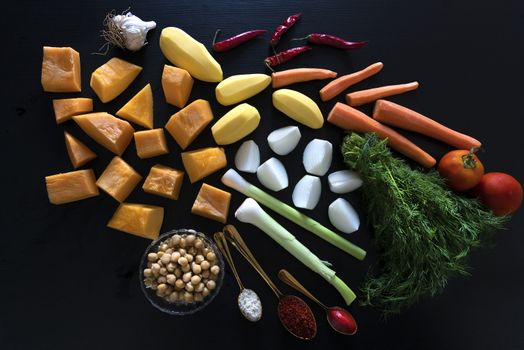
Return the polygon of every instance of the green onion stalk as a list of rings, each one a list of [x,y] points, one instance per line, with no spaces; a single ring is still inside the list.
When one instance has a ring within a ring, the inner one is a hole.
[[[355,294],[336,274],[333,270],[329,267],[305,246],[301,243],[288,231],[283,227],[261,208],[259,204],[252,198],[247,198],[237,210],[234,215],[238,220],[245,223],[249,223],[257,227],[268,235],[297,259],[313,271],[320,275],[333,286],[336,288],[343,298],[347,305],[351,304],[356,298]]]
[[[232,188],[245,195],[254,199],[259,203],[281,215],[305,229],[309,231],[359,260],[363,260],[366,255],[366,251],[342,237],[333,231],[288,205],[248,182],[237,172],[233,169],[229,169],[223,176],[221,180],[227,186]]]

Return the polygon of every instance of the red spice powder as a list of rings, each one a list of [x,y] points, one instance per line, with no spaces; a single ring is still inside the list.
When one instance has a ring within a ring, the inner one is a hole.
[[[280,299],[278,306],[278,314],[281,322],[284,326],[287,329],[297,337],[305,339],[312,339],[316,334],[317,329],[315,317],[306,303],[298,297],[292,296],[285,296]]]

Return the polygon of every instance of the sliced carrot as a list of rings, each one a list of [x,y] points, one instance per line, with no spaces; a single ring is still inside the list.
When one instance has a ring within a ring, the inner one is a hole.
[[[332,81],[325,86],[320,90],[320,96],[322,101],[327,101],[333,98],[351,86],[379,72],[383,67],[383,62],[377,62],[359,71],[349,74],[340,77]]]
[[[300,82],[315,80],[319,80],[333,78],[337,76],[336,72],[330,70],[318,68],[298,68],[296,69],[291,69],[272,73],[272,88],[278,88]]]
[[[420,164],[425,167],[430,168],[436,164],[436,160],[430,155],[403,136],[398,133],[394,130],[369,117],[360,111],[345,104],[338,102],[329,113],[327,121],[343,129],[362,133],[375,132],[380,139],[387,139],[388,144],[395,150]]]
[[[382,123],[415,132],[428,136],[441,141],[458,149],[463,149],[468,150],[472,148],[480,148],[481,144],[479,141],[467,135],[460,133],[445,126],[417,112],[392,102],[384,100],[378,100],[375,105],[373,113],[373,118]]]
[[[386,86],[353,92],[346,95],[346,101],[349,105],[354,106],[359,106],[364,104],[369,103],[381,98],[404,93],[413,90],[417,89],[419,85],[418,82],[412,82],[410,83]]]

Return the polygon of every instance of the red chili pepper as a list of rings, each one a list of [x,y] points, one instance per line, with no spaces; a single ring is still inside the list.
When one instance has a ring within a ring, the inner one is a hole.
[[[286,50],[278,53],[272,56],[267,57],[264,62],[269,67],[273,67],[288,61],[299,54],[312,49],[310,46],[300,46],[302,47],[297,47]]]
[[[309,43],[320,44],[331,46],[341,49],[347,50],[352,49],[357,49],[362,47],[368,43],[367,41],[353,42],[345,40],[339,37],[327,34],[313,33],[303,38],[293,39],[291,40],[298,40],[307,39]]]
[[[278,43],[283,34],[289,30],[298,20],[302,15],[302,13],[297,13],[297,14],[289,16],[284,22],[275,29],[271,37],[270,42],[271,45],[274,46]]]
[[[238,34],[232,37],[216,43],[216,39],[220,30],[219,28],[215,34],[213,41],[213,50],[216,52],[222,52],[227,51],[251,39],[264,34],[268,30],[253,30]]]

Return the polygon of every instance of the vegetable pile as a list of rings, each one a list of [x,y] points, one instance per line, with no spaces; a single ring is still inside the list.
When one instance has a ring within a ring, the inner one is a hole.
[[[479,245],[481,236],[486,233],[501,228],[505,218],[497,217],[482,207],[478,201],[455,195],[447,187],[436,171],[425,173],[410,168],[404,161],[394,157],[386,145],[386,141],[381,141],[373,134],[360,135],[355,132],[345,137],[341,148],[344,160],[349,167],[359,172],[363,180],[362,192],[369,221],[374,228],[375,240],[377,247],[381,253],[376,272],[366,280],[362,288],[364,304],[370,305],[380,308],[386,315],[398,313],[424,296],[432,296],[442,290],[451,276],[467,273],[467,257],[470,250]]]

